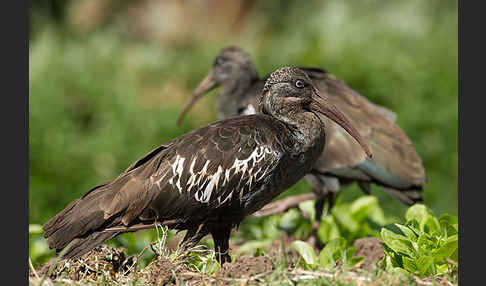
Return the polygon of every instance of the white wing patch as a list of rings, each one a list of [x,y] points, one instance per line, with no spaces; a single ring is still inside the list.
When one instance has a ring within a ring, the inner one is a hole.
[[[185,184],[187,193],[196,188],[194,196],[196,200],[201,203],[209,203],[213,191],[219,187],[224,187],[230,181],[232,176],[241,173],[241,181],[246,177],[246,182],[240,181],[238,185],[240,189],[239,198],[240,196],[240,202],[243,195],[244,185],[251,189],[251,185],[265,177],[272,165],[265,167],[258,164],[269,154],[274,154],[276,157],[279,153],[272,151],[267,145],[256,147],[252,153],[247,158],[242,160],[236,159],[233,164],[229,169],[224,169],[220,164],[214,174],[209,174],[208,169],[211,160],[207,160],[200,171],[194,173],[194,168],[198,157],[193,157],[190,163],[188,171],[190,176]],[[184,164],[186,159],[177,154],[175,161],[171,164],[172,176],[167,182],[175,187],[182,194],[181,178],[184,170]],[[217,199],[219,204],[223,204],[232,198],[234,189],[223,199],[220,195]]]
[[[217,188],[219,183],[220,177],[223,172],[222,166],[218,166],[217,172],[215,174],[207,176],[205,181],[209,181],[209,182],[203,192],[199,190],[195,193],[195,199],[200,202],[203,203],[208,203],[210,199],[213,188],[216,187]]]
[[[173,176],[169,179],[169,183],[174,186],[174,179],[178,179],[175,185],[177,188],[180,194],[182,194],[182,188],[180,180],[182,176],[183,170],[183,166],[185,159],[179,155],[177,155],[175,160],[173,164],[171,166],[173,174]]]
[[[262,167],[257,168],[259,163],[265,158],[267,154],[273,154],[272,150],[267,146],[257,146],[248,158],[242,160],[236,159],[231,167],[225,171],[223,186],[230,180],[230,175],[232,170],[234,169],[234,174],[242,173],[240,178],[244,178],[245,173],[248,172],[247,181],[243,184],[248,186],[249,189],[253,183],[258,181],[266,175],[269,168],[267,167],[262,173],[259,178],[258,175],[262,172]],[[229,195],[221,203],[221,196],[217,198],[221,205],[224,203],[234,194],[232,190]],[[241,187],[239,195],[240,203],[243,195],[244,189],[245,188]],[[241,186],[241,181],[240,182],[239,186]]]
[[[254,168],[258,166],[256,165],[263,160],[267,154],[271,154],[272,150],[266,146],[258,146],[250,155],[248,158],[243,160],[235,159],[234,163],[227,172],[235,168],[235,174],[242,172],[242,179],[245,172],[248,172],[249,176],[247,183],[251,186],[253,179],[257,177],[258,173],[262,170],[260,168],[254,172]]]
[[[210,162],[209,160],[207,161],[206,162],[201,170],[195,174],[194,173],[194,166],[196,162],[197,158],[198,157],[194,157],[189,170],[191,176],[190,177],[187,182],[186,186],[188,185],[187,190],[185,191],[190,192],[195,185],[200,186],[201,181],[204,177],[203,186],[207,179],[206,175],[208,166]]]

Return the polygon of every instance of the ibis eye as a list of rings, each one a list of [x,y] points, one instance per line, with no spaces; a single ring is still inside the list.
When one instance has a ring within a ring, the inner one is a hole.
[[[302,80],[296,80],[295,85],[297,88],[304,88],[306,86],[306,82]]]

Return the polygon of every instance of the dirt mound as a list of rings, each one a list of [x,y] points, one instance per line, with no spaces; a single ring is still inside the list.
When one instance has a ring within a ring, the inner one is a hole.
[[[118,279],[122,276],[127,275],[131,272],[134,262],[132,258],[127,259],[123,248],[114,249],[104,245],[102,245],[89,252],[79,258],[59,261],[54,267],[48,277],[53,280],[60,278],[78,281],[97,281],[98,276],[109,277],[114,280]],[[37,274],[41,277],[49,273],[50,266],[55,263],[55,259],[51,259],[49,262],[41,266]]]
[[[374,237],[365,237],[367,238],[356,239],[353,245],[356,249],[354,256],[360,256],[365,257],[365,261],[361,265],[361,267],[367,270],[371,270],[371,268],[379,262],[384,256],[384,252],[382,247],[380,243],[384,241]]]
[[[181,264],[177,264],[172,262],[164,257],[157,257],[146,269],[148,270],[144,276],[145,280],[151,284],[156,285],[166,285],[175,284],[177,278],[183,272],[187,271],[186,265]]]
[[[272,271],[273,267],[272,263],[269,257],[265,256],[261,256],[253,257],[244,255],[237,257],[235,262],[229,263],[225,263],[221,269],[215,274],[220,277],[231,278],[248,278],[255,275]]]

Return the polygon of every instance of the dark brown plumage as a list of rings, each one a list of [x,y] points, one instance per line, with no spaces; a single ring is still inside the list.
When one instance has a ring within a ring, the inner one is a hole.
[[[410,140],[399,126],[394,123],[396,116],[392,111],[374,104],[356,92],[335,76],[318,68],[301,68],[310,78],[320,92],[327,95],[330,102],[341,110],[369,144],[374,157],[370,160],[356,142],[337,125],[333,122],[326,123],[326,148],[310,173],[305,176],[306,181],[310,184],[317,197],[316,206],[319,220],[325,199],[329,200],[331,205],[336,194],[342,186],[356,181],[364,192],[369,193],[371,183],[383,186],[385,190],[402,202],[409,205],[422,201],[421,189],[426,180],[424,167]],[[180,114],[179,123],[190,108],[203,94],[216,87],[220,87],[217,102],[219,119],[230,118],[237,115],[255,113],[257,96],[263,87],[266,77],[259,78],[249,55],[238,47],[225,47],[216,57],[211,70],[195,91],[192,97]]]
[[[155,221],[175,229],[188,229],[182,244],[182,249],[193,247],[204,235],[211,234],[221,263],[229,261],[228,242],[231,229],[242,221],[244,217],[258,210],[305,175],[319,157],[325,142],[324,127],[322,114],[338,122],[358,141],[369,154],[368,149],[357,132],[334,106],[310,84],[310,79],[300,70],[293,68],[282,68],[273,73],[268,79],[261,95],[260,104],[261,114],[237,117],[216,122],[188,133],[155,149],[134,163],[115,179],[90,190],[81,198],[71,203],[43,226],[49,247],[59,252],[69,245],[65,251],[64,258],[78,257],[110,238],[124,232],[152,227]]]

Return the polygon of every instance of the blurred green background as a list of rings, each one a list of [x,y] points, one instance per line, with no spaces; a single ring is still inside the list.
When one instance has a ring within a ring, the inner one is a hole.
[[[206,74],[219,50],[228,45],[239,45],[250,53],[261,76],[285,65],[315,66],[323,68],[341,78],[350,86],[374,102],[397,112],[397,123],[406,131],[423,160],[429,180],[424,189],[425,204],[439,214],[446,212],[457,215],[458,167],[457,145],[458,131],[458,32],[457,1],[433,0],[344,1],[340,0],[314,1],[225,1],[221,0],[201,1],[152,0],[134,1],[99,0],[61,1],[30,1],[29,78],[29,218],[30,224],[42,224],[72,201],[94,186],[114,178],[135,160],[157,146],[188,131],[216,120],[215,91],[201,100],[188,115],[179,129],[176,125],[177,115],[197,84]],[[377,196],[386,215],[401,218],[406,208],[380,190],[376,185],[371,192]],[[340,202],[352,200],[362,194],[354,184],[345,190],[339,198]],[[305,182],[300,182],[282,196],[310,191]]]

